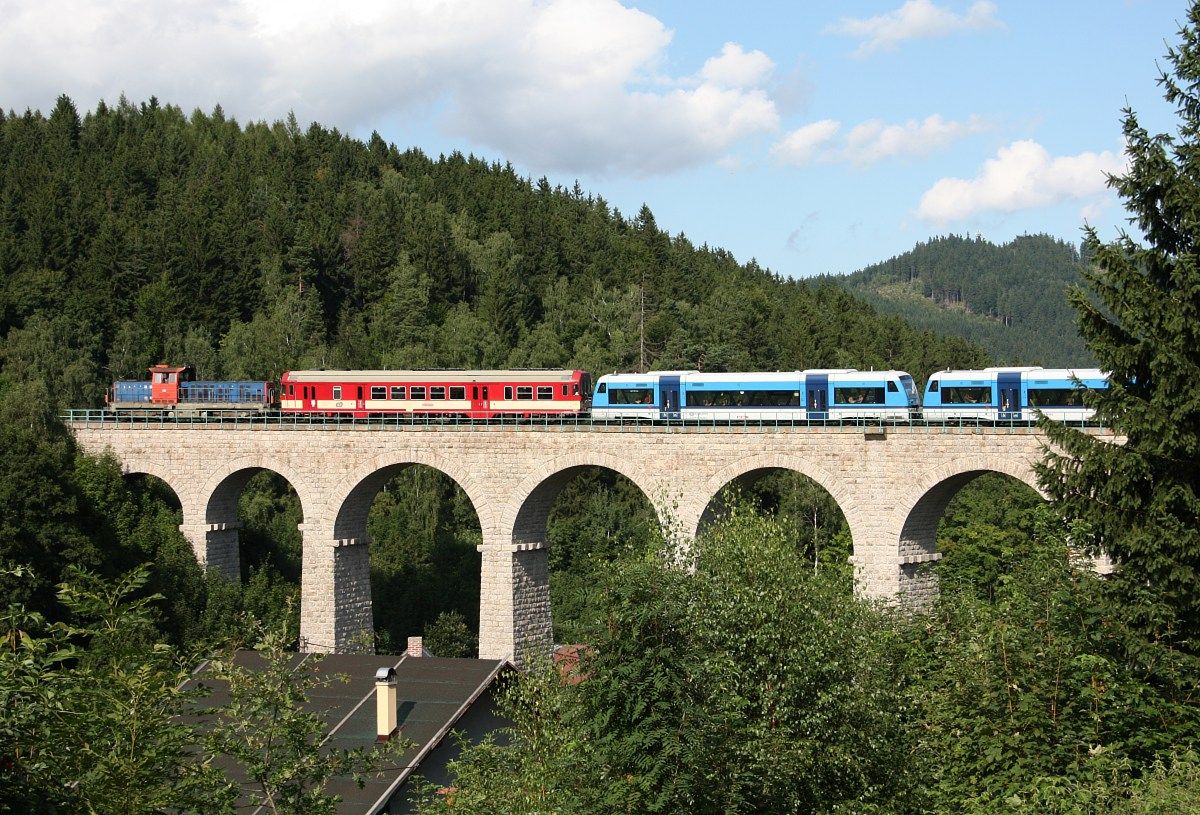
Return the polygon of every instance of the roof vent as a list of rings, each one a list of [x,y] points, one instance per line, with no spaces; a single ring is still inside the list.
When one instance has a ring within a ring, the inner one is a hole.
[[[375,680],[377,707],[377,742],[383,743],[388,741],[397,733],[397,680],[394,668],[388,667],[382,667],[377,670]]]

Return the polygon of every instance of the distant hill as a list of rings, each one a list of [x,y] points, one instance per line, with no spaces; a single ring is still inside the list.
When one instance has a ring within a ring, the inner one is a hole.
[[[1046,235],[1021,236],[1006,244],[997,245],[979,238],[952,236],[934,238],[901,255],[847,275],[818,277],[819,282],[839,285],[873,305],[881,313],[899,316],[915,327],[962,338],[984,347],[998,364],[1039,364],[1047,366],[1089,366],[1095,364],[1074,326],[1074,312],[1066,300],[1065,289],[1081,280],[1082,261],[1076,246]]]

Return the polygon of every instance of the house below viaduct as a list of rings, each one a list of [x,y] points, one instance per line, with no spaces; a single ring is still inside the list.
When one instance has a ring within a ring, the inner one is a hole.
[[[175,491],[183,508],[181,528],[202,565],[238,579],[238,499],[252,475],[266,469],[283,476],[297,492],[303,511],[301,638],[307,650],[344,652],[373,630],[367,530],[367,514],[377,492],[405,466],[420,464],[435,468],[458,483],[474,505],[481,527],[480,658],[512,658],[518,665],[551,649],[551,617],[547,555],[547,525],[550,508],[561,489],[583,468],[602,467],[625,476],[644,492],[669,530],[686,541],[713,517],[726,486],[747,486],[765,473],[782,469],[803,473],[829,492],[843,511],[852,536],[857,592],[917,606],[936,591],[936,528],[948,502],[966,482],[986,472],[1004,473],[1037,489],[1033,466],[1042,456],[1046,437],[1035,428],[1021,427],[564,426],[520,425],[440,426],[136,423],[113,421],[72,421],[72,429],[83,450],[114,453],[127,473],[156,475]]]

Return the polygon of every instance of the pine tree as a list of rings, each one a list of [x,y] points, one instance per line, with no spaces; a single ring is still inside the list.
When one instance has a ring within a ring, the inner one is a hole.
[[[1110,388],[1088,396],[1100,420],[1127,440],[1121,446],[1045,422],[1045,428],[1060,451],[1049,455],[1040,476],[1079,542],[1110,555],[1116,567],[1111,588],[1129,622],[1150,639],[1200,654],[1200,387],[1200,160],[1200,2],[1192,2],[1179,44],[1166,55],[1173,73],[1163,72],[1159,80],[1180,118],[1177,135],[1150,135],[1130,108],[1124,111],[1123,127],[1130,164],[1127,173],[1111,178],[1145,244],[1125,232],[1113,243],[1102,244],[1093,228],[1087,229],[1083,254],[1092,261],[1084,277],[1089,291],[1077,289],[1070,294],[1081,333],[1102,368],[1110,372]]]

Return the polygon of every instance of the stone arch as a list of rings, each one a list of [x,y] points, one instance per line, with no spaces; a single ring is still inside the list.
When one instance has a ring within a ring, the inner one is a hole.
[[[147,461],[130,460],[122,462],[122,472],[124,476],[146,475],[154,477],[165,484],[176,497],[185,516],[185,522],[189,513],[196,511],[194,507],[188,505],[192,503],[190,493],[173,483],[178,474],[175,470]]]
[[[484,495],[476,478],[466,469],[441,456],[429,452],[407,451],[402,453],[383,454],[370,459],[337,484],[331,495],[331,508],[333,512],[331,535],[332,541],[344,543],[359,541],[366,542],[366,520],[373,500],[383,486],[405,468],[414,465],[423,465],[438,471],[452,480],[465,492],[475,511],[482,529],[487,529],[493,520],[493,507]]]
[[[1031,461],[1022,462],[1014,458],[958,458],[930,470],[913,486],[908,498],[897,505],[892,528],[900,530],[897,546],[900,567],[899,592],[901,605],[921,606],[937,591],[937,577],[929,565],[941,558],[936,550],[938,526],[950,502],[961,489],[976,478],[989,473],[997,473],[1008,476],[1027,485],[1045,499],[1045,493],[1037,482]]]
[[[748,488],[770,472],[781,470],[796,472],[810,479],[830,495],[841,510],[851,528],[852,538],[854,530],[854,506],[846,480],[837,478],[823,467],[808,459],[782,453],[770,452],[742,458],[725,467],[708,480],[701,491],[686,507],[679,520],[681,531],[691,537],[698,535],[719,514],[722,494],[729,486]]]
[[[476,514],[482,531],[491,519],[492,510],[470,470],[437,454],[421,451],[404,451],[378,455],[356,466],[350,474],[336,484],[329,494],[330,520],[306,525],[315,548],[306,552],[308,578],[305,585],[303,602],[332,606],[334,613],[324,626],[311,626],[308,638],[315,642],[332,641],[335,651],[355,646],[353,640],[375,635],[374,608],[367,522],[371,507],[380,490],[406,468],[418,465],[429,467],[450,479],[464,491]],[[322,599],[325,589],[333,589],[332,602]]]
[[[540,466],[517,487],[513,506],[507,507],[501,529],[505,544],[526,547],[544,547],[550,509],[563,488],[577,475],[587,467],[598,467],[612,471],[626,478],[640,490],[659,515],[660,522],[667,523],[669,512],[664,506],[667,496],[659,494],[658,484],[639,467],[609,454],[598,452],[579,452],[558,457]]]
[[[247,456],[229,460],[208,478],[199,496],[202,508],[202,517],[180,528],[192,541],[198,558],[208,569],[220,572],[232,580],[240,579],[241,563],[238,532],[241,527],[239,512],[239,499],[249,480],[258,473],[267,470],[282,477],[296,490],[300,503],[303,530],[310,509],[305,481],[290,467],[279,461]]]
[[[306,520],[311,510],[306,481],[285,463],[256,456],[245,456],[226,461],[220,469],[208,478],[203,489],[205,509],[205,521],[210,524],[236,522],[238,500],[247,482],[260,471],[268,470],[284,478],[296,491],[300,500],[302,515]]]

